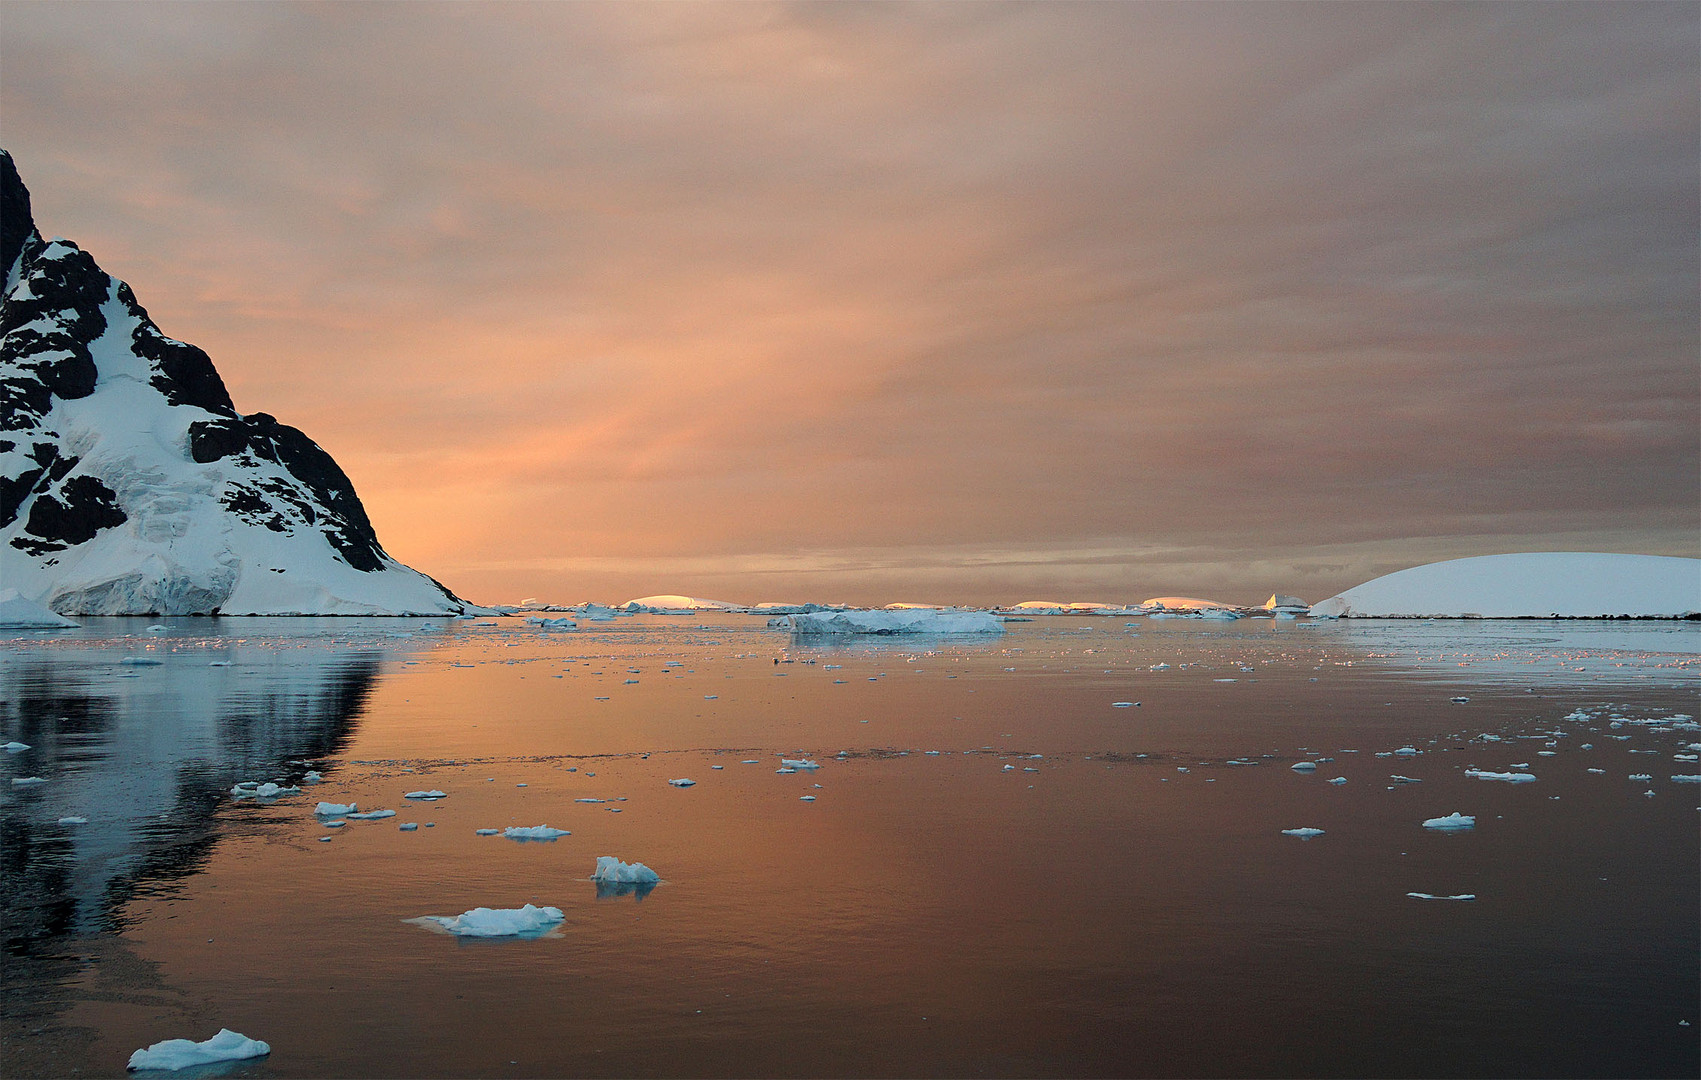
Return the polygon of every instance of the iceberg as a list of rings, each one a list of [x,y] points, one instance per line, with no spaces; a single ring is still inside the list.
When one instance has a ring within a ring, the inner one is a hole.
[[[439,790],[424,790],[405,793],[403,797],[408,799],[423,800],[436,800],[446,798],[448,794]]]
[[[570,831],[557,829],[544,825],[530,827],[508,827],[503,830],[503,835],[511,839],[522,841],[552,841],[563,836],[570,835]]]
[[[322,801],[316,805],[314,812],[318,816],[341,816],[351,814],[357,811],[357,804],[340,804]]]
[[[643,863],[625,863],[616,857],[599,855],[592,876],[593,881],[621,884],[654,884],[660,882],[659,875]]]
[[[1313,605],[1309,612],[1316,617],[1432,618],[1599,618],[1620,617],[1681,618],[1701,612],[1701,559],[1625,554],[1562,552],[1537,552],[1472,557],[1418,566],[1377,578]]]
[[[770,626],[803,635],[864,634],[869,635],[934,634],[1001,634],[1005,632],[1001,619],[989,612],[925,608],[829,611],[782,616],[770,621]]]
[[[811,759],[803,759],[781,758],[781,765],[796,770],[816,770],[820,768],[819,763]]]
[[[12,778],[11,783],[13,787],[22,787],[33,786],[47,783],[47,780],[38,776]]]
[[[382,809],[364,812],[351,812],[346,817],[351,820],[379,820],[396,816],[397,812],[393,810]]]
[[[685,614],[700,611],[722,611],[729,612],[741,610],[740,606],[726,602],[674,594],[662,594],[633,599],[620,606],[622,610],[633,613],[666,614]]]
[[[482,937],[539,936],[563,920],[564,914],[560,909],[548,906],[540,907],[528,903],[519,909],[495,909],[483,907],[473,909],[456,916],[427,916],[405,921],[421,925],[436,925],[452,935],[467,937]]]
[[[1477,898],[1474,894],[1440,895],[1417,892],[1407,892],[1408,897],[1427,900],[1473,901]]]
[[[1282,830],[1282,834],[1307,839],[1324,834],[1324,830],[1310,827],[1303,827],[1299,828]]]
[[[1473,769],[1466,769],[1465,775],[1479,779],[1504,781],[1514,783],[1534,782],[1537,778],[1534,774],[1519,772],[1496,772]]]
[[[7,753],[18,753],[32,748],[29,744],[25,744],[17,741],[12,741],[0,746],[0,749],[4,749]]]
[[[300,793],[301,789],[295,786],[285,786],[272,782],[245,782],[236,784],[231,790],[231,795],[236,798],[272,798]]]
[[[54,612],[38,603],[23,597],[16,588],[0,589],[0,629],[27,628],[77,628],[79,624]]]
[[[1460,830],[1474,828],[1476,820],[1474,816],[1469,816],[1456,812],[1447,816],[1434,818],[1425,820],[1422,824],[1424,828],[1442,830]]]
[[[695,786],[696,782],[688,778],[675,778],[667,781],[672,786],[680,788],[685,788]]]
[[[178,1070],[192,1066],[248,1059],[268,1055],[271,1049],[267,1043],[252,1039],[228,1029],[221,1029],[215,1036],[202,1042],[180,1039],[165,1040],[135,1051],[130,1057],[127,1067],[130,1071],[149,1070]]]

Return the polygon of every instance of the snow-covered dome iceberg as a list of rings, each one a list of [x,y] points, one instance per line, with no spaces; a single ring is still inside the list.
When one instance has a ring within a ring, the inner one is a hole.
[[[0,150],[0,271],[5,274],[0,324],[0,582],[63,615],[299,614],[422,615],[461,613],[466,605],[440,584],[392,559],[382,548],[352,484],[331,456],[304,434],[263,413],[240,415],[206,353],[161,334],[126,284],[104,273],[89,255],[67,240],[45,241],[32,223],[29,195],[9,154]]]
[[[1320,617],[1457,618],[1578,618],[1633,617],[1679,618],[1701,612],[1701,559],[1606,553],[1540,552],[1471,557],[1409,568],[1373,580],[1311,606],[1310,614]]]

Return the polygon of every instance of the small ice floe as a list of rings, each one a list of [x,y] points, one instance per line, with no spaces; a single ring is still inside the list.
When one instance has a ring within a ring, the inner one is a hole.
[[[1482,741],[1493,742],[1502,741],[1500,736],[1496,734],[1486,733],[1479,736]]]
[[[322,781],[321,774],[315,770],[309,770],[302,778],[302,783],[318,783]]]
[[[249,1038],[228,1029],[221,1029],[215,1036],[202,1042],[180,1039],[165,1040],[136,1051],[131,1055],[127,1067],[130,1071],[149,1070],[178,1070],[193,1066],[248,1059],[268,1055],[271,1049],[267,1043]]]
[[[1592,774],[1604,774],[1607,770],[1600,768],[1589,768],[1585,771]]]
[[[1515,783],[1534,782],[1537,778],[1534,774],[1519,772],[1496,772],[1473,769],[1466,769],[1464,775],[1485,780],[1494,780]]]
[[[396,816],[397,811],[384,809],[364,812],[356,812],[346,815],[351,820],[375,820],[384,819]]]
[[[1627,779],[1633,782],[1649,782],[1653,779],[1651,774],[1630,774]]]
[[[154,624],[146,627],[147,632],[155,633],[166,632],[169,628],[163,624]]]
[[[439,800],[447,797],[447,793],[439,790],[423,790],[405,793],[403,797],[408,799],[419,800]]]
[[[1455,696],[1451,698],[1451,702],[1456,703],[1466,703],[1471,699],[1467,696]]]
[[[687,788],[695,785],[697,782],[692,779],[683,777],[668,780],[668,785],[680,788]]]
[[[1439,895],[1417,892],[1409,892],[1405,895],[1411,898],[1426,900],[1472,901],[1476,900],[1476,894]]]
[[[783,766],[775,770],[776,774],[794,774],[798,771],[796,769],[788,766]]]
[[[1312,761],[1303,761],[1294,763],[1290,768],[1294,771],[1299,772],[1314,772],[1317,768],[1317,763]]]
[[[215,660],[208,663],[208,667],[227,667],[231,666],[231,662],[227,660]]]
[[[322,824],[327,828],[342,828],[347,825],[347,821],[342,818],[335,818],[335,819],[323,821]]]
[[[1336,777],[1328,780],[1327,783],[1334,785],[1338,785],[1348,783],[1347,778],[1343,777]]]
[[[578,803],[597,804],[605,803],[603,802],[607,801],[599,798],[594,798],[584,797],[573,800]]]
[[[343,804],[321,801],[315,807],[315,814],[321,816],[338,816],[351,814],[357,811],[358,807],[356,803]]]
[[[88,824],[88,818],[77,816],[66,816],[58,819],[56,824],[70,826]]]
[[[47,780],[38,776],[14,778],[10,781],[13,787],[22,787],[33,786],[47,783]]]
[[[1303,827],[1299,828],[1281,830],[1282,834],[1307,839],[1324,834],[1324,830],[1310,827]]]
[[[399,831],[410,832],[417,831],[419,827],[418,823],[411,823],[401,823],[397,826]]]
[[[300,787],[280,785],[274,782],[241,782],[232,788],[230,794],[236,798],[254,798],[265,799],[300,793]]]
[[[757,759],[745,759],[741,760],[740,764],[757,764],[762,763]]]
[[[553,841],[563,836],[570,835],[570,831],[557,829],[544,825],[530,827],[509,827],[503,830],[503,836],[519,841]]]
[[[658,874],[643,863],[626,863],[614,856],[599,856],[591,878],[593,881],[623,884],[657,884],[660,880]]]
[[[539,907],[529,903],[518,909],[475,908],[456,916],[427,916],[403,921],[428,927],[435,926],[453,935],[467,937],[539,937],[561,922],[565,916],[560,909],[553,907]]]
[[[816,801],[816,796],[810,795],[800,796],[800,801],[812,802]]]
[[[120,660],[120,664],[124,666],[161,666],[164,662],[156,658],[148,657],[127,657]]]
[[[1392,752],[1396,756],[1414,756],[1420,753],[1415,747],[1409,746],[1404,746]]]
[[[1111,707],[1118,708],[1129,708],[1136,704],[1135,702],[1128,702],[1125,701],[1121,702],[1113,702]]]
[[[1422,824],[1425,829],[1450,830],[1460,830],[1474,828],[1476,820],[1474,816],[1469,816],[1456,812],[1447,816],[1434,818],[1425,820]]]
[[[1015,766],[1010,764],[1006,764],[1002,766],[1002,771],[1015,771]]]
[[[1694,783],[1701,784],[1701,774],[1675,774],[1670,776],[1671,782],[1682,783]]]
[[[814,770],[820,768],[819,764],[815,761],[811,759],[803,759],[781,758],[781,765],[791,768],[795,770]]]
[[[490,836],[499,835],[503,831],[493,828],[480,828],[475,830],[475,834],[481,836]]]
[[[1390,781],[1395,784],[1405,784],[1422,783],[1420,779],[1395,774],[1389,777]]]
[[[30,749],[30,745],[15,741],[7,743],[0,747],[9,753],[18,753]]]
[[[1157,664],[1149,666],[1149,670],[1154,671],[1169,670],[1171,665],[1161,662]]]

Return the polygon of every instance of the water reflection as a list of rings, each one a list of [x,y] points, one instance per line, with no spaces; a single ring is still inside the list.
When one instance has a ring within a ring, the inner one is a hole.
[[[616,882],[599,879],[594,882],[596,900],[615,900],[631,896],[638,902],[644,900],[654,889],[657,883],[653,882],[636,883],[630,882]]]
[[[273,649],[235,645],[159,654],[159,666],[137,667],[118,663],[123,654],[113,649],[26,648],[9,653],[0,667],[0,731],[30,748],[5,757],[11,778],[42,777],[47,783],[9,788],[0,809],[0,906],[4,912],[4,948],[9,956],[26,955],[42,942],[65,935],[114,928],[125,901],[196,872],[207,859],[221,829],[217,816],[235,782],[253,779],[298,782],[317,759],[337,754],[349,737],[381,669],[383,654],[375,649],[346,651],[312,648]],[[229,666],[209,666],[210,655]]]

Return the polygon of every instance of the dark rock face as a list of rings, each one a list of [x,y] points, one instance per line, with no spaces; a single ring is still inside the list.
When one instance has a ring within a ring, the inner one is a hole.
[[[349,478],[327,452],[302,432],[264,413],[241,416],[207,353],[160,333],[127,285],[104,273],[90,256],[68,240],[44,241],[31,219],[29,195],[10,155],[0,149],[0,259],[7,278],[0,308],[0,526],[7,534],[0,552],[11,552],[8,572],[38,573],[62,553],[129,523],[129,540],[157,566],[103,581],[79,581],[69,609],[106,613],[144,602],[160,613],[216,612],[241,577],[243,540],[222,540],[233,521],[283,535],[305,565],[337,565],[391,579],[410,597],[400,607],[459,610],[460,602],[441,585],[398,564],[385,553]],[[174,564],[182,536],[213,537],[187,565]],[[267,569],[283,573],[275,539],[265,541]]]

